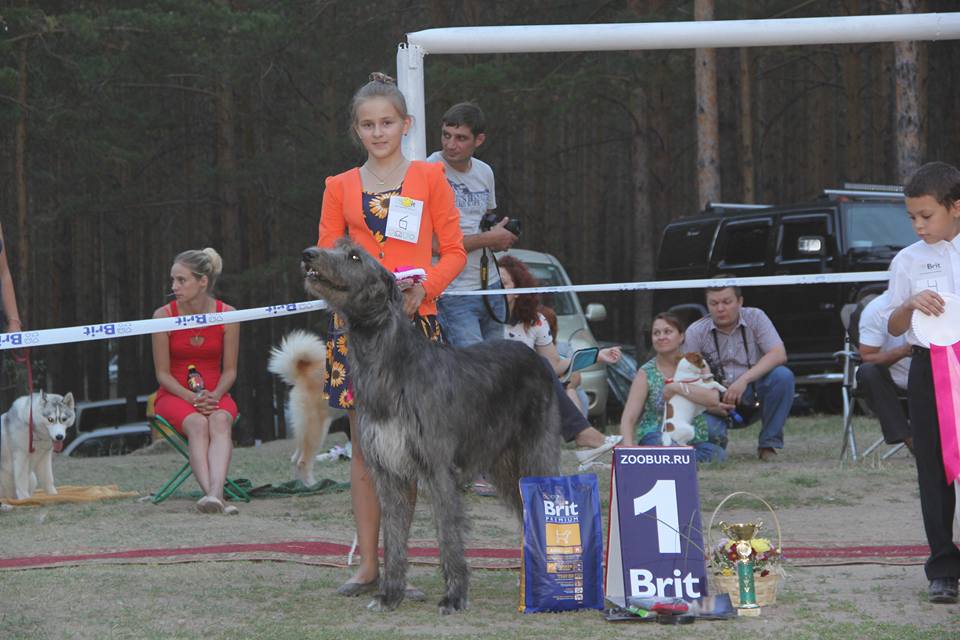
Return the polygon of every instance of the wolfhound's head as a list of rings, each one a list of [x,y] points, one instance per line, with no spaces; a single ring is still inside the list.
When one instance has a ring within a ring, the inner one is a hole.
[[[346,316],[351,325],[356,326],[374,321],[382,317],[393,307],[401,308],[401,295],[397,287],[395,277],[359,246],[344,237],[332,249],[308,248],[303,251],[301,266],[305,276],[305,289],[311,294],[327,301],[332,308]]]

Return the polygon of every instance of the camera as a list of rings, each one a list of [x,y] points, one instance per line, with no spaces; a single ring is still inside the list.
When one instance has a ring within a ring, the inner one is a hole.
[[[488,212],[481,217],[479,228],[481,232],[489,231],[494,226],[504,217],[492,212]],[[504,228],[514,235],[519,237],[521,233],[521,222],[519,218],[511,218]]]
[[[758,397],[754,397],[753,401],[749,403],[743,403],[737,404],[736,408],[730,412],[729,416],[731,420],[729,427],[735,429],[743,428],[747,427],[761,408],[761,402]]]

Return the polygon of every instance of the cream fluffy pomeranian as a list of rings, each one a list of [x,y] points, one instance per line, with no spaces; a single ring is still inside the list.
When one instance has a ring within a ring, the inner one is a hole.
[[[324,392],[324,374],[326,355],[326,344],[314,334],[300,330],[294,330],[284,338],[279,347],[272,348],[268,369],[292,387],[289,396],[289,421],[296,443],[296,448],[291,458],[295,477],[309,487],[316,483],[313,468],[317,453],[321,448],[329,430],[332,420]]]

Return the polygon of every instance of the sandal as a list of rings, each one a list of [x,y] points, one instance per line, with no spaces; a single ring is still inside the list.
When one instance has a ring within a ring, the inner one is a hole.
[[[495,487],[487,481],[482,479],[478,479],[472,483],[471,491],[476,495],[484,497],[494,497],[498,495]]]
[[[236,506],[228,504],[224,506],[223,513],[226,515],[239,515],[239,510]]]
[[[207,514],[212,514],[223,513],[224,509],[224,503],[214,496],[204,496],[196,502],[196,507],[199,512]]]
[[[337,589],[335,593],[340,596],[347,597],[354,597],[369,593],[376,591],[379,585],[379,578],[374,578],[373,580],[363,583],[352,581],[345,582]]]

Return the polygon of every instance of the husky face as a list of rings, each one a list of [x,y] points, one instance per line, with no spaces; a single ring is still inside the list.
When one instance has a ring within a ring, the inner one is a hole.
[[[34,401],[34,424],[36,429],[45,429],[48,436],[54,444],[54,448],[59,451],[66,436],[67,429],[73,425],[75,420],[75,405],[72,393],[68,393],[64,396],[42,393],[39,398]]]

